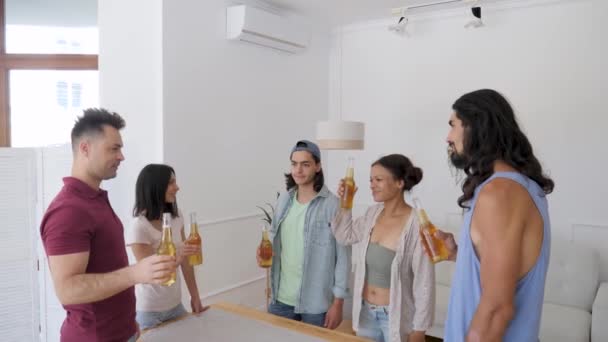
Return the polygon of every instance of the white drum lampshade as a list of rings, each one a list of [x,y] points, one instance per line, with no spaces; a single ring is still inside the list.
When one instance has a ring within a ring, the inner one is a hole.
[[[364,146],[365,126],[363,122],[347,121],[323,121],[317,123],[316,132],[316,137],[317,143],[320,149],[329,150],[362,150]]]

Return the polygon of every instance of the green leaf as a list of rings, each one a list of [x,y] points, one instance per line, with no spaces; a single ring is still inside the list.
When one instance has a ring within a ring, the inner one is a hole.
[[[268,211],[264,208],[260,206],[255,206],[264,212],[265,217],[261,219],[269,224],[271,224],[272,220],[272,218]]]

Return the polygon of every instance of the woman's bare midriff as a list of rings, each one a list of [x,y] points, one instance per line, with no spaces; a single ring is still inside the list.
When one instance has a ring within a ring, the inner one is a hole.
[[[365,301],[371,304],[384,306],[389,305],[390,293],[390,289],[386,288],[381,288],[366,284],[365,282],[364,286],[362,296]]]

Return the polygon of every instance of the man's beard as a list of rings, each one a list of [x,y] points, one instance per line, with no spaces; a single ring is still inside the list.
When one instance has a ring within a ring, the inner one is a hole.
[[[449,153],[449,158],[451,163],[453,167],[460,170],[464,170],[468,163],[468,159],[464,154],[456,152],[453,149],[451,153]]]
[[[457,153],[453,148],[448,148],[448,166],[452,177],[455,181],[455,184],[460,185],[466,177],[464,170],[468,161],[465,155]]]

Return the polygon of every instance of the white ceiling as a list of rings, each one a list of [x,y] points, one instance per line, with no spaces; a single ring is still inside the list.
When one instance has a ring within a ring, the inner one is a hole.
[[[410,6],[437,2],[437,0],[269,0],[267,1],[279,7],[285,8],[322,21],[334,25],[346,24],[361,20],[380,19],[391,18],[391,9],[399,7]]]

